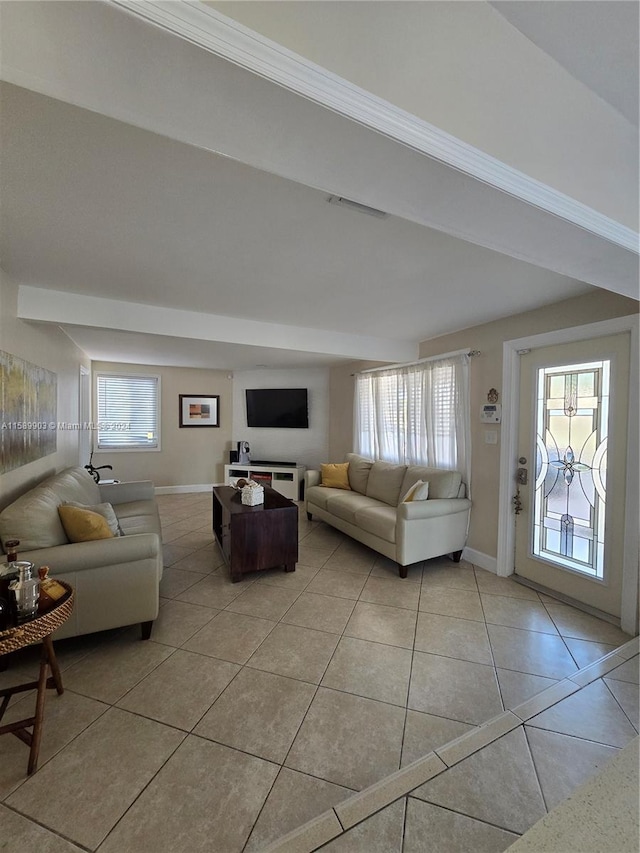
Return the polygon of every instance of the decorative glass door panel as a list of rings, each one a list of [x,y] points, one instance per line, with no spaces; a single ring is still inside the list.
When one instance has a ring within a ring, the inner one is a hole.
[[[518,486],[522,512],[516,516],[516,548],[514,566],[516,574],[554,592],[616,616],[620,614],[622,586],[629,366],[629,334],[619,334],[587,341],[535,349],[520,356],[520,420],[518,453],[528,474],[528,484]]]
[[[537,372],[536,427],[536,457],[532,553],[564,568],[602,579],[604,575],[607,441],[608,426],[610,361],[605,361],[541,368]]]

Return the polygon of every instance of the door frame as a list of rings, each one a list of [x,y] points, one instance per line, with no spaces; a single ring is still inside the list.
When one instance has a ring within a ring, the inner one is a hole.
[[[515,476],[517,467],[520,394],[520,351],[590,339],[630,331],[630,362],[628,400],[629,408],[627,430],[627,474],[625,504],[625,524],[621,614],[621,629],[634,636],[638,629],[638,580],[639,568],[638,519],[640,514],[639,439],[638,421],[639,399],[639,354],[638,341],[639,317],[635,314],[590,324],[533,335],[503,342],[503,378],[502,436],[500,459],[498,542],[497,547],[497,575],[508,576],[514,572],[515,530],[512,500],[515,488]]]
[[[92,433],[89,430],[89,424],[92,420],[91,413],[91,370],[84,365],[80,365],[79,374],[78,411],[78,420],[80,427],[78,431],[78,455],[79,465],[84,465],[88,463],[90,457],[82,458],[83,442],[86,441],[88,446],[89,454],[91,453],[93,441]]]

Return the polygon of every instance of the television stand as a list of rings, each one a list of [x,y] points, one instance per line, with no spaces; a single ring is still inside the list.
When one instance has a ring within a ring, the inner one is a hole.
[[[298,463],[286,461],[262,460],[251,460],[251,464],[257,466],[264,466],[287,467],[296,467]]]
[[[224,465],[224,481],[226,485],[236,485],[238,479],[250,479],[262,484],[268,485],[290,500],[295,501],[300,500],[301,486],[304,477],[305,467],[294,463],[263,463],[251,462],[247,464]]]

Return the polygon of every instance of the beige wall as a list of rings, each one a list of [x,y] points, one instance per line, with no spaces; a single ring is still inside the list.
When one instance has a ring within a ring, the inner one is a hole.
[[[232,380],[227,372],[192,368],[179,368],[100,362],[92,362],[93,371],[104,370],[122,373],[152,374],[161,376],[161,449],[157,451],[94,452],[93,465],[113,464],[113,477],[124,480],[152,479],[156,486],[195,485],[223,482],[224,476],[223,466],[227,458],[227,452],[231,447],[232,417]],[[220,428],[179,428],[179,394],[206,395],[220,395]]]
[[[479,411],[490,388],[496,388],[502,397],[502,344],[507,340],[636,313],[638,309],[637,301],[599,290],[587,296],[576,298],[423,342],[420,347],[420,358],[463,349],[478,350],[482,353],[471,360],[472,495],[474,502],[467,546],[492,557],[497,556],[498,499],[499,485],[500,425],[490,427],[498,431],[498,445],[484,444],[484,431],[488,428],[479,421]],[[352,447],[352,430],[353,372],[372,364],[352,364],[331,370],[331,410],[330,455],[332,460],[341,460]]]
[[[57,377],[57,422],[78,423],[79,375],[81,364],[88,368],[90,364],[88,357],[55,325],[28,323],[17,319],[17,287],[0,269],[0,349],[56,373]],[[78,432],[59,430],[57,434],[57,452],[0,475],[0,510],[16,497],[50,475],[79,462]],[[5,421],[5,413],[0,411],[0,420]]]

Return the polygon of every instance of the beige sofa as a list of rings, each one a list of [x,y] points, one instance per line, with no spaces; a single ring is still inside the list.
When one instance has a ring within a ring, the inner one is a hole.
[[[466,540],[471,503],[465,496],[466,490],[460,472],[414,466],[408,466],[372,461],[353,453],[347,454],[349,490],[322,486],[320,471],[307,471],[305,477],[305,507],[308,518],[322,520],[398,563],[400,577],[406,578],[408,564],[450,553],[456,562],[460,560]],[[428,500],[401,502],[404,495],[419,480],[429,483]]]
[[[74,609],[70,619],[53,635],[56,639],[141,623],[143,639],[148,639],[159,608],[159,583],[162,576],[162,538],[160,521],[152,481],[98,485],[82,467],[67,469],[51,477],[24,494],[0,513],[0,541],[6,554],[5,542],[19,539],[18,559],[32,561],[36,566],[49,565],[51,575],[72,584],[76,596]],[[105,502],[112,504],[123,535],[95,541],[69,543],[58,514],[58,506],[66,501],[92,506]]]

